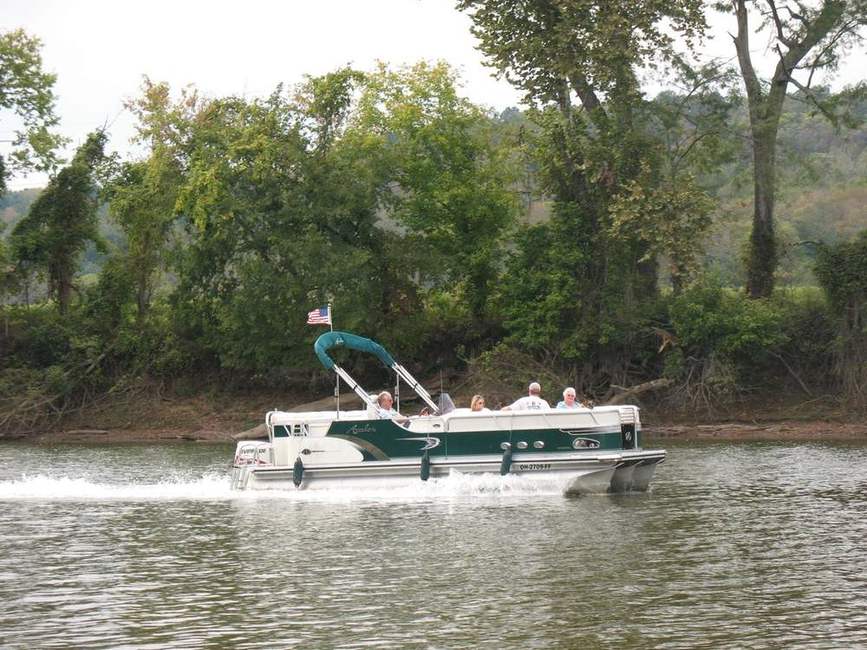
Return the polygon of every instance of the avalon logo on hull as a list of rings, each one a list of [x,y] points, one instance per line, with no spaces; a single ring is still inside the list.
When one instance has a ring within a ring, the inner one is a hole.
[[[365,424],[363,425],[354,425],[347,429],[346,433],[351,435],[368,434],[376,432],[376,428],[369,424]]]

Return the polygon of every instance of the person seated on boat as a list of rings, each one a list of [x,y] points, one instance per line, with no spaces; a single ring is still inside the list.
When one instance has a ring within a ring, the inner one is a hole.
[[[581,408],[586,406],[576,399],[576,390],[572,387],[567,387],[563,392],[563,400],[556,405],[556,409],[569,410]]]
[[[550,409],[549,403],[540,397],[541,387],[538,382],[531,382],[528,388],[528,395],[517,400],[510,405],[503,407],[503,411],[536,410],[545,410]]]
[[[489,412],[491,410],[485,407],[485,398],[481,395],[476,395],[472,396],[470,407],[472,412]]]
[[[391,395],[388,391],[382,391],[377,397],[377,406],[376,410],[378,419],[393,419],[401,422],[406,420],[405,416],[401,415],[398,411],[393,408],[393,399]]]

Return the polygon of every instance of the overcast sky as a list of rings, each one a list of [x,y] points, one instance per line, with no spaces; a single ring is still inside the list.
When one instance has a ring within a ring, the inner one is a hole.
[[[456,11],[451,0],[322,0],[246,1],[150,0],[146,2],[86,0],[3,0],[1,31],[20,27],[42,40],[44,68],[59,75],[55,88],[62,132],[73,140],[73,149],[89,131],[108,123],[112,149],[127,152],[133,119],[122,108],[124,100],[138,95],[143,74],[155,81],[168,81],[174,89],[191,83],[208,96],[239,94],[258,97],[270,93],[278,83],[295,84],[306,74],[318,75],[348,64],[369,70],[378,59],[396,66],[423,60],[444,60],[461,70],[465,93],[472,101],[499,109],[518,104],[520,95],[505,81],[493,79],[489,68],[484,67],[467,16]],[[839,77],[836,85],[862,78],[867,59],[861,50]],[[44,176],[16,177],[8,185],[13,189],[45,184]],[[0,139],[8,139],[12,128],[6,115],[0,117]],[[729,54],[729,44],[721,41],[706,48],[709,53]],[[715,32],[722,33],[731,28],[723,18],[715,20]]]

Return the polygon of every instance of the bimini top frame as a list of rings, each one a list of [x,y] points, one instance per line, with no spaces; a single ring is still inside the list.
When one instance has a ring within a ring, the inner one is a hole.
[[[375,355],[387,367],[391,369],[413,389],[427,404],[431,408],[433,413],[438,413],[440,409],[435,403],[426,389],[400,364],[381,345],[370,339],[346,332],[338,331],[333,331],[320,335],[314,345],[314,351],[325,368],[329,370],[333,369],[338,376],[345,381],[362,400],[368,406],[375,407],[376,403],[364,389],[344,370],[336,364],[327,352],[334,348],[342,347]]]

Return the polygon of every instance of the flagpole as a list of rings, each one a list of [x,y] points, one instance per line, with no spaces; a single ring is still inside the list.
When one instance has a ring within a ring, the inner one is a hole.
[[[339,395],[340,387],[340,376],[336,375],[335,399],[336,401],[336,419],[340,419],[340,399]],[[333,324],[334,320],[333,313],[333,305],[329,300],[328,304],[329,321],[330,331],[333,332]]]

